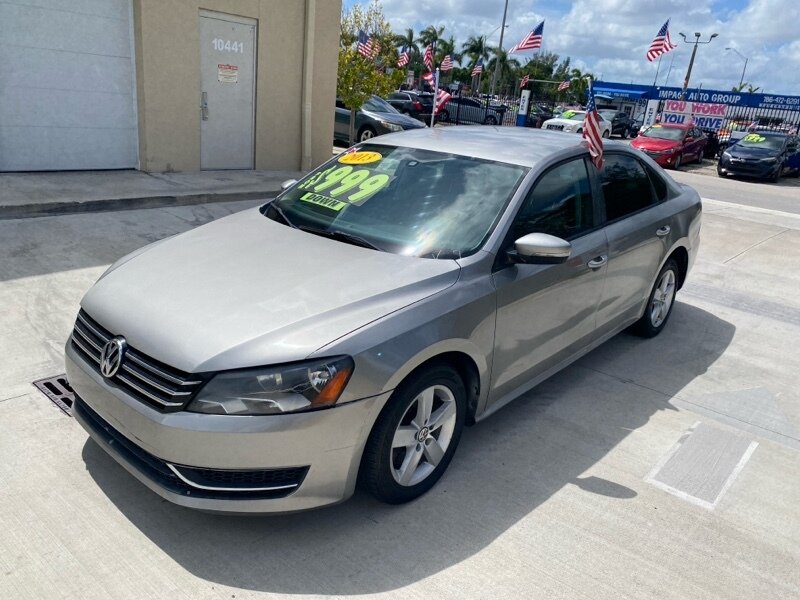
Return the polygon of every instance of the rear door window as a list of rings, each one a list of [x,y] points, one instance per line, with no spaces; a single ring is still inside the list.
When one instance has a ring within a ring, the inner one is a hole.
[[[652,205],[655,200],[650,179],[643,165],[636,159],[630,156],[621,154],[607,154],[605,158],[605,166],[599,174],[604,197],[606,217],[607,221],[614,221],[643,210]]]

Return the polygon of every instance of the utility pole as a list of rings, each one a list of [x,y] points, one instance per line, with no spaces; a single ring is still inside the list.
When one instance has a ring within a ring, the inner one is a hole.
[[[500,38],[499,42],[498,53],[495,58],[495,67],[492,79],[490,96],[494,96],[496,83],[499,71],[500,64],[499,53],[503,48],[503,39],[506,26],[506,21],[508,4],[508,0],[505,0],[505,2],[502,23],[500,30]]]
[[[739,85],[740,91],[743,86],[743,82],[747,65],[749,59],[743,55],[737,50],[731,47],[726,47],[725,50],[728,51],[732,51],[736,53],[740,58],[744,59],[744,65],[741,76]]]
[[[695,41],[689,41],[684,33],[679,33],[685,43],[692,44],[694,45],[682,90],[681,99],[685,100],[693,66],[697,51],[698,44],[708,44],[719,34],[713,33],[708,40],[703,42],[700,41],[701,33],[695,31]]]

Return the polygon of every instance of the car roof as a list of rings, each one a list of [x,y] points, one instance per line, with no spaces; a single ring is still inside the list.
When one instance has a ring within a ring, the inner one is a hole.
[[[578,135],[532,128],[478,125],[476,126],[452,126],[417,129],[375,137],[369,140],[369,144],[410,147],[439,152],[449,153],[529,167],[533,167],[556,153],[570,149],[587,151],[581,143],[583,139]],[[606,139],[603,144],[610,149],[627,149],[628,145]]]

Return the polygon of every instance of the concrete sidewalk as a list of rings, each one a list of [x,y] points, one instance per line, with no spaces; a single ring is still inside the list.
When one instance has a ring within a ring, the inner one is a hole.
[[[281,182],[287,179],[300,177],[302,173],[293,171],[210,171],[175,173],[151,173],[130,170],[118,171],[49,172],[33,173],[0,173],[0,219],[19,218],[94,211],[135,209],[274,197],[280,189]]]

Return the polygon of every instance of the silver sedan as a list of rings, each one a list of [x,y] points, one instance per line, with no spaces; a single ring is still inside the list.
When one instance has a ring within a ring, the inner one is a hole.
[[[206,510],[248,513],[294,511],[345,501],[359,485],[385,502],[402,503],[422,495],[438,481],[453,458],[465,425],[476,423],[625,328],[651,338],[667,325],[677,290],[683,285],[698,249],[702,203],[694,190],[677,184],[650,159],[624,145],[606,142],[604,169],[596,170],[579,138],[525,128],[450,127],[385,135],[343,153],[285,189],[275,200],[140,249],[111,266],[85,296],[66,350],[67,373],[77,395],[73,414],[99,444],[145,485],[171,502]]]

